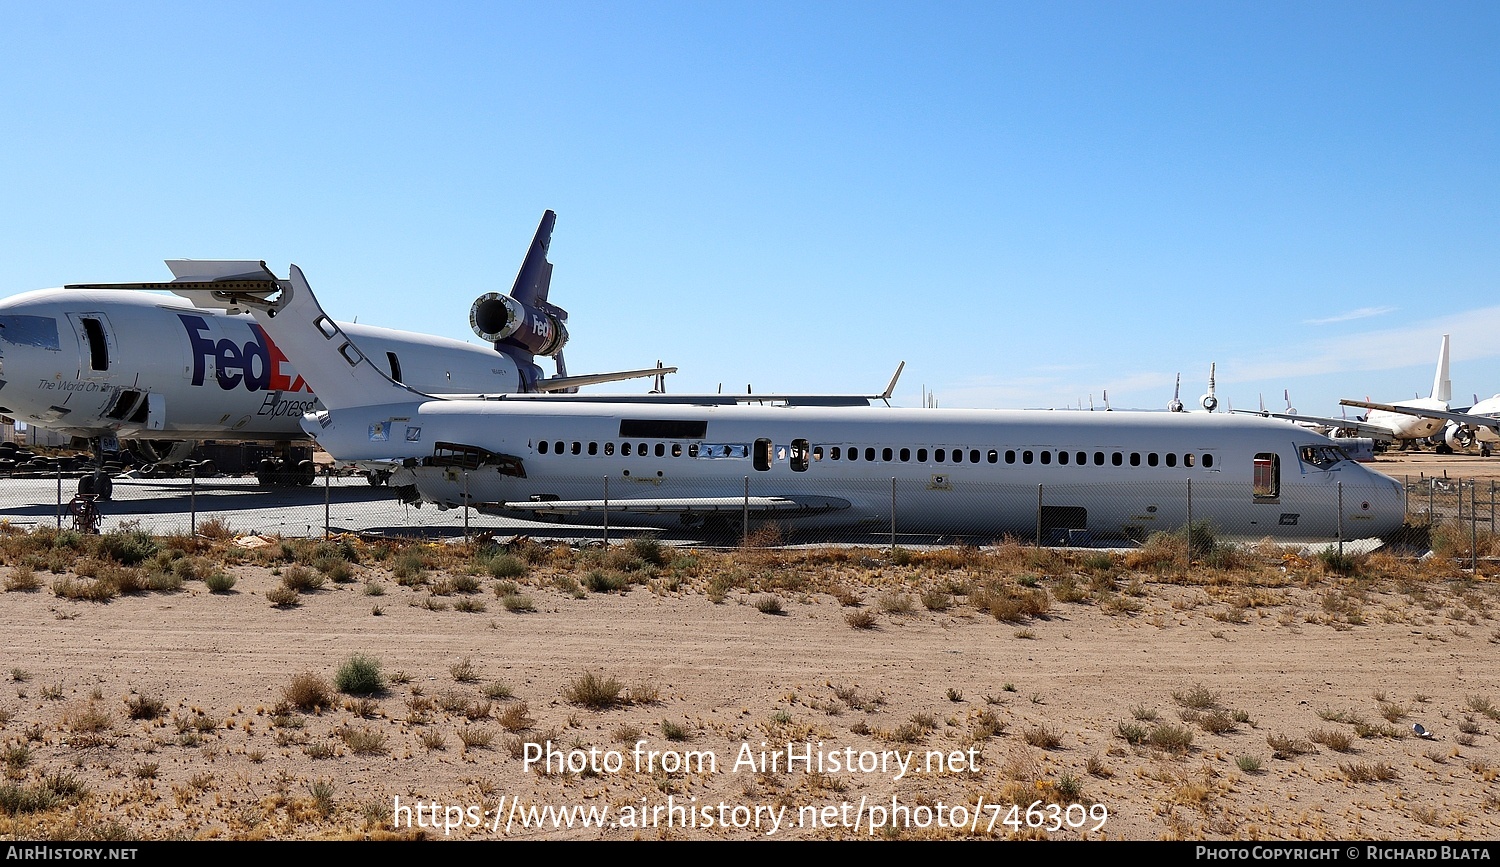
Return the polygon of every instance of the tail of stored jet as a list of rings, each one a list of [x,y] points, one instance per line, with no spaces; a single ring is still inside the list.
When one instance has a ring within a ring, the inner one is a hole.
[[[1451,399],[1451,382],[1449,372],[1449,358],[1450,354],[1449,335],[1445,334],[1442,338],[1439,358],[1432,391],[1429,397],[1448,403]]]

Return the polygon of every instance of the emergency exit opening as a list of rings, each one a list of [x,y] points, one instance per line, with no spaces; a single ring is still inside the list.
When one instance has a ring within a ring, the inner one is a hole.
[[[91,369],[97,371],[107,371],[109,366],[108,346],[103,328],[99,320],[84,317],[81,321],[83,325],[85,340],[88,345]]]
[[[768,471],[772,463],[772,440],[764,438],[756,440],[754,444],[753,462],[754,468],[758,471]]]
[[[1279,497],[1279,457],[1273,453],[1258,453],[1254,458],[1253,491],[1254,499],[1258,502],[1276,502]]]

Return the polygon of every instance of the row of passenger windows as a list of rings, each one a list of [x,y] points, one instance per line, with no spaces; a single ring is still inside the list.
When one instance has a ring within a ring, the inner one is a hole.
[[[928,463],[930,454],[933,463],[999,463],[1003,459],[1005,464],[1082,465],[1142,466],[1193,467],[1200,461],[1203,468],[1213,468],[1213,454],[1137,452],[1022,450],[988,450],[956,448],[882,448],[833,446],[826,449],[826,457],[833,461],[910,462],[915,454],[916,463]],[[699,444],[664,443],[624,442],[618,446],[620,456],[682,456],[685,452],[690,457],[699,457]],[[538,454],[599,455],[602,450],[598,442],[543,441],[537,443]],[[811,448],[812,461],[822,461],[825,456],[825,447],[820,445]],[[605,442],[602,446],[603,455],[612,457],[616,452],[615,442]]]
[[[1100,467],[1108,463],[1114,466],[1160,466],[1175,467],[1180,465],[1193,468],[1200,458],[1193,453],[1132,453],[1094,451],[1091,456],[1087,451],[1007,450],[1003,453],[1003,463],[1078,465],[1093,464]],[[998,450],[948,449],[932,449],[932,461],[936,463],[1000,463],[1002,455]],[[912,449],[885,447],[878,452],[878,460],[908,462],[912,460]],[[829,452],[830,459],[854,461],[861,460],[861,450],[857,447],[842,448],[834,445]],[[877,460],[877,449],[865,446],[862,460],[872,462]],[[928,462],[929,449],[917,448],[914,457],[919,464]],[[1205,452],[1201,457],[1202,467],[1213,467],[1213,455]],[[822,446],[813,448],[814,460],[822,460]]]

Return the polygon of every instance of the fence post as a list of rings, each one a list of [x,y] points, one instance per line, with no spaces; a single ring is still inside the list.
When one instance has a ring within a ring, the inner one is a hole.
[[[62,502],[61,498],[62,488],[62,470],[59,464],[57,472],[56,516],[57,528],[60,530],[62,526]]]
[[[325,507],[324,540],[329,539],[330,535],[331,472],[331,467],[325,467],[324,473],[325,481]]]
[[[1476,495],[1475,489],[1477,480],[1471,479],[1470,490],[1471,548],[1471,574],[1477,574],[1477,528]]]
[[[607,474],[603,479],[603,497],[604,509],[603,532],[603,544],[606,549],[609,543],[609,477]]]
[[[1037,490],[1036,529],[1035,545],[1040,548],[1042,544],[1042,514],[1043,492],[1043,485],[1038,483]]]
[[[1496,530],[1495,505],[1495,495],[1496,483],[1492,480],[1490,484],[1490,531],[1493,535]]]
[[[1426,479],[1428,491],[1428,511],[1427,513],[1429,528],[1435,528],[1437,522],[1434,509],[1434,486],[1431,479]]]
[[[891,482],[891,548],[894,553],[896,546],[897,524],[896,499],[896,493],[897,481],[895,477],[892,477]]]
[[[1409,474],[1403,474],[1403,515],[1405,521],[1409,516]]]
[[[190,535],[196,538],[196,465],[190,466]]]
[[[744,495],[742,515],[742,543],[748,541],[748,516],[749,476],[744,476]]]
[[[470,539],[470,504],[471,500],[469,492],[469,474],[466,468],[463,473],[464,516],[464,536],[466,544]]]
[[[1194,531],[1192,513],[1192,492],[1191,479],[1187,479],[1187,502],[1186,541],[1186,568],[1191,569],[1191,561],[1192,547]]]

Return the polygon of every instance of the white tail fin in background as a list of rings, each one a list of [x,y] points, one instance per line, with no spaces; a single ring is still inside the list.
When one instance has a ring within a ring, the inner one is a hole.
[[[1451,382],[1449,372],[1449,335],[1443,335],[1437,369],[1432,391],[1430,396],[1445,403],[1451,401]]]

